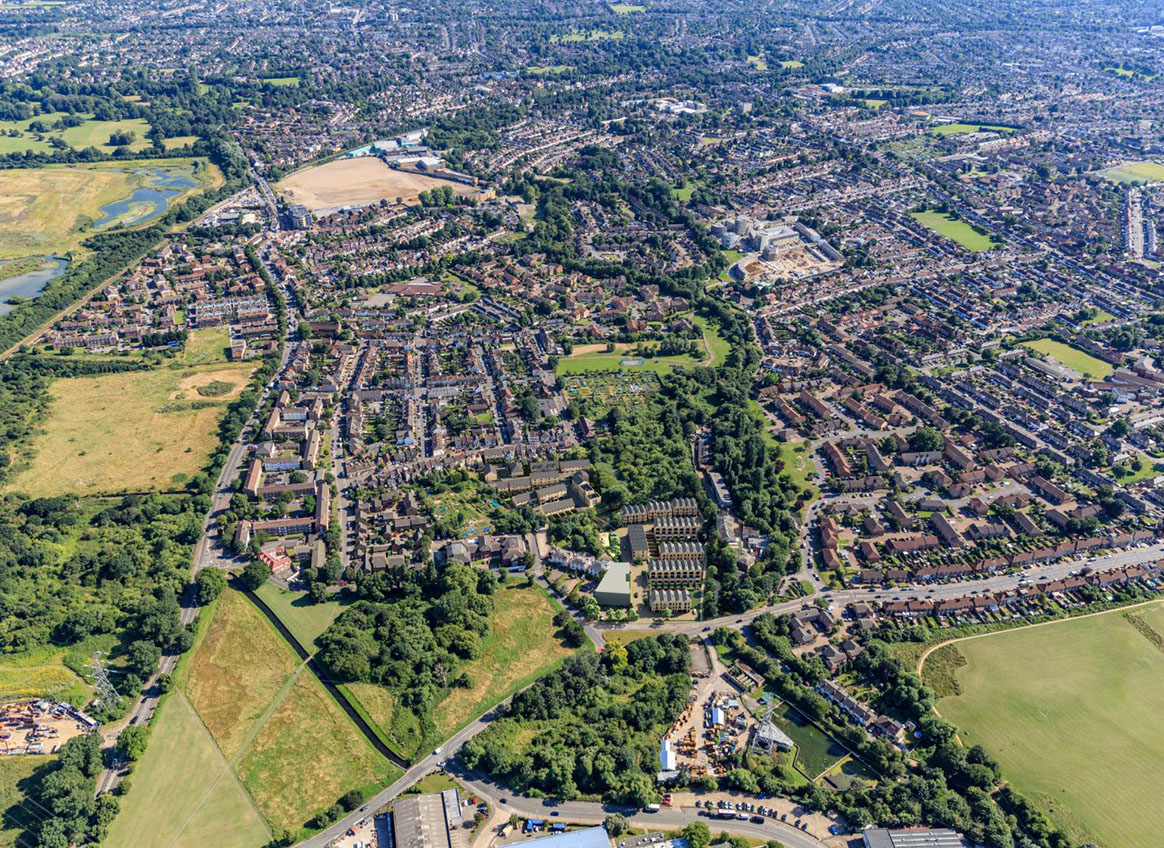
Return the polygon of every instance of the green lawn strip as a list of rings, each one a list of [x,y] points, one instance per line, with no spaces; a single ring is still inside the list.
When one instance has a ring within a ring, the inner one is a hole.
[[[267,581],[255,593],[271,610],[287,628],[304,649],[311,652],[317,637],[322,634],[348,603],[340,600],[331,600],[320,603],[311,603],[306,592],[294,592]]]

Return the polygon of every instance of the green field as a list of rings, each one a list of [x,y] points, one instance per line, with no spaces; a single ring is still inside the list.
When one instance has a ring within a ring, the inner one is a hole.
[[[939,125],[931,130],[931,134],[937,136],[946,136],[987,131],[1008,134],[1017,132],[1017,128],[997,125],[957,123]]]
[[[64,651],[45,648],[32,650],[19,656],[6,656],[0,664],[0,702],[28,698],[51,698],[72,703],[76,706],[83,706],[92,694],[92,687],[62,662]]]
[[[1101,171],[1101,175],[1113,182],[1120,183],[1144,183],[1164,181],[1164,165],[1154,162],[1144,161],[1123,164],[1117,167]]]
[[[623,15],[627,14],[644,12],[646,11],[646,7],[642,5],[632,4],[610,4],[611,11],[615,14]]]
[[[203,468],[210,451],[217,445],[217,425],[228,403],[236,399],[246,386],[255,367],[253,363],[223,363],[187,366],[181,361],[151,370],[55,380],[50,387],[51,407],[31,445],[32,456],[19,459],[10,487],[39,497],[67,493],[90,494],[99,492],[165,490],[178,488]],[[230,383],[230,392],[211,398],[202,397],[196,390],[213,382]],[[194,350],[199,350],[195,332]]]
[[[177,691],[168,695],[155,721],[148,749],[130,779],[132,786],[103,844],[112,848],[200,848],[209,844],[221,848],[256,848],[273,838],[256,808],[183,695]]]
[[[1023,342],[1024,347],[1047,355],[1056,361],[1089,379],[1106,379],[1113,371],[1113,366],[1076,348],[1048,338]]]
[[[54,759],[48,755],[0,756],[0,848],[28,848],[28,837],[22,835],[27,828],[33,824],[39,812],[30,800],[22,783],[38,769]]]
[[[306,650],[311,652],[316,638],[324,631],[339,614],[345,604],[337,600],[314,604],[309,601],[306,592],[293,592],[268,581],[256,591],[256,595],[265,602],[272,611]]]
[[[551,43],[571,43],[590,42],[610,40],[620,40],[625,37],[625,33],[619,30],[594,29],[582,32],[574,31],[564,35],[553,35],[550,39]]]
[[[145,119],[129,119],[114,121],[102,121],[87,119],[79,126],[47,131],[42,133],[30,129],[31,124],[39,122],[49,125],[65,117],[65,113],[53,113],[17,121],[0,121],[0,153],[52,153],[55,148],[49,143],[51,139],[58,138],[77,151],[93,146],[105,153],[112,153],[116,148],[108,143],[112,134],[116,132],[132,132],[136,137],[127,147],[135,153],[151,145],[147,137],[151,127]],[[20,134],[14,137],[7,134],[14,130]]]
[[[969,251],[976,252],[988,251],[1000,245],[989,235],[978,230],[965,222],[951,217],[950,215],[929,210],[927,211],[911,213],[912,218],[933,231],[957,243]]]
[[[692,367],[702,364],[702,360],[688,355],[683,355],[643,358],[639,362],[632,352],[616,352],[610,353],[592,353],[571,356],[560,359],[556,371],[559,376],[563,376],[610,371],[649,371],[661,376],[677,366]]]
[[[539,76],[546,76],[562,74],[571,69],[573,66],[561,64],[552,66],[542,65],[533,65],[527,66],[525,70],[530,73]]]
[[[300,77],[296,76],[289,76],[285,77],[279,77],[265,78],[260,81],[264,84],[280,87],[299,86],[301,82]]]
[[[1164,734],[1160,733],[1159,706],[1164,700],[1164,653],[1117,611],[1105,614],[993,634],[956,643],[967,662],[955,672],[961,694],[939,701],[939,711],[958,726],[965,744],[981,743],[1000,763],[1004,777],[1044,809],[1077,841],[1092,840],[1109,848],[1136,848],[1157,843],[1160,820],[1164,820],[1164,797],[1159,793],[1164,757]],[[1158,633],[1164,631],[1164,604],[1133,611]]]
[[[198,714],[224,755],[231,757],[238,753],[299,665],[298,658],[256,607],[240,592],[228,589],[216,602],[212,618],[184,670],[182,685]]]
[[[795,60],[781,60],[779,63],[782,68],[787,69],[799,69],[804,67],[803,61]]]
[[[753,56],[751,54],[747,58],[747,62],[753,66],[758,71],[767,71],[769,68],[768,62],[762,54]]]

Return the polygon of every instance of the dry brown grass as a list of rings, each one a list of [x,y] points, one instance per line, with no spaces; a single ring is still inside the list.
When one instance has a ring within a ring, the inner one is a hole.
[[[225,756],[229,758],[239,750],[246,737],[299,664],[296,658],[259,611],[239,592],[228,590],[218,599],[214,616],[192,658],[185,688],[193,705]]]
[[[318,810],[331,806],[340,796],[353,789],[369,790],[399,776],[399,771],[380,756],[360,734],[315,678],[306,672],[299,676],[282,701],[266,721],[237,766],[237,772],[275,833],[287,829],[297,832]]]
[[[416,204],[420,193],[441,186],[450,186],[457,196],[475,194],[477,189],[466,185],[390,168],[376,157],[357,157],[337,160],[292,174],[278,183],[279,190],[293,203],[303,204],[314,212],[333,211],[343,207],[368,205],[386,199],[394,202],[398,197],[406,204]]]
[[[80,494],[173,489],[201,470],[217,441],[217,426],[228,402],[244,389],[255,367],[249,363],[229,363],[177,369],[165,367],[154,370],[55,380],[50,387],[51,407],[32,445],[33,453],[14,478],[10,488],[38,496],[50,496],[70,492]],[[236,386],[229,395],[209,399],[198,396],[196,386],[216,381],[228,382]]]

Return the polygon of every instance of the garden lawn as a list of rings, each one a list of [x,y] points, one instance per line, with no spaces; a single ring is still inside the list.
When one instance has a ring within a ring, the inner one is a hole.
[[[135,769],[128,794],[121,799],[121,808],[103,844],[115,848],[200,848],[211,844],[218,848],[255,848],[268,842],[272,837],[252,801],[231,770],[184,696],[178,691],[167,696],[157,717],[146,753]]]
[[[1101,380],[1109,376],[1113,371],[1112,365],[1088,354],[1082,350],[1048,338],[1045,338],[1022,343],[1026,347],[1046,355],[1065,366],[1088,378]]]
[[[786,704],[780,704],[774,712],[774,721],[796,744],[795,766],[810,778],[814,779],[828,770],[846,755],[846,750],[804,719],[798,711]]]
[[[267,719],[236,766],[239,776],[274,831],[290,830],[299,833],[309,820],[351,790],[361,790],[367,795],[400,776],[401,772],[372,748],[314,676],[303,672]]]
[[[184,672],[183,686],[199,715],[221,750],[229,758],[236,754],[267,709],[299,665],[298,659],[258,609],[240,592],[228,588],[216,602],[212,620],[202,635]]]
[[[51,407],[31,445],[32,456],[19,459],[10,488],[37,496],[171,490],[181,488],[190,477],[202,470],[212,449],[218,444],[217,427],[227,407],[246,386],[255,367],[254,363],[228,363],[191,367],[176,363],[147,371],[59,379],[50,384]],[[234,386],[229,393],[208,399],[198,394],[197,387],[223,381]]]
[[[255,593],[272,611],[287,628],[306,651],[313,652],[315,640],[334,620],[346,604],[338,600],[331,600],[317,604],[311,603],[306,592],[294,592],[267,581]]]
[[[1164,734],[1160,731],[1159,706],[1164,700],[1164,653],[1127,621],[1122,612],[1116,612],[993,634],[956,643],[967,662],[955,672],[961,694],[939,701],[939,711],[958,726],[963,743],[983,745],[1001,764],[1003,776],[1046,811],[1078,841],[1092,840],[1109,848],[1137,848],[1159,842],[1159,822],[1164,820],[1164,798],[1159,791],[1164,775]],[[1158,631],[1164,627],[1164,604],[1132,610]]]
[[[980,231],[963,221],[955,219],[948,215],[934,211],[912,212],[911,217],[929,229],[957,243],[971,252],[982,252],[998,247],[999,243],[989,235]]]

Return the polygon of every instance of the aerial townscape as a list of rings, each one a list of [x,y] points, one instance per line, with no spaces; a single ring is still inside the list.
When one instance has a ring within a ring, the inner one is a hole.
[[[1157,0],[536,0],[219,0],[0,0],[0,848],[1161,848],[1164,838],[1164,6]]]

